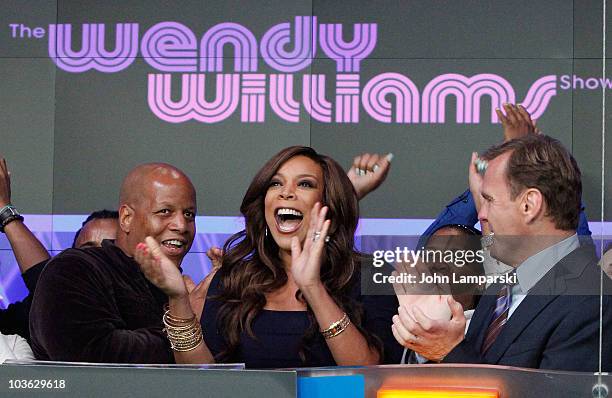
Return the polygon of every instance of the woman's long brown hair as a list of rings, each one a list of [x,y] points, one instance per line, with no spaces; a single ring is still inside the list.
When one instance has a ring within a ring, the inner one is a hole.
[[[276,291],[287,283],[287,275],[279,255],[279,248],[270,234],[266,234],[264,200],[272,178],[286,161],[296,156],[305,156],[313,160],[322,168],[324,181],[323,204],[329,207],[327,218],[332,220],[328,235],[332,238],[326,245],[320,274],[322,283],[339,307],[348,314],[352,322],[364,336],[369,346],[375,348],[381,355],[382,345],[379,339],[362,327],[363,310],[359,302],[350,297],[350,293],[360,281],[360,255],[354,249],[354,235],[358,221],[358,202],[353,186],[341,166],[331,158],[319,154],[310,147],[292,146],[281,151],[269,160],[254,177],[243,199],[240,210],[245,219],[245,229],[231,236],[224,246],[224,254],[220,270],[221,294],[213,298],[222,302],[218,315],[218,327],[226,341],[227,349],[217,355],[217,361],[232,361],[240,342],[240,335],[244,332],[255,338],[252,328],[253,321],[266,304],[265,294]],[[304,365],[308,365],[310,348],[317,339],[321,339],[319,328],[311,308],[307,306],[310,325],[304,336],[299,354]],[[296,295],[299,300],[305,301],[299,290]]]

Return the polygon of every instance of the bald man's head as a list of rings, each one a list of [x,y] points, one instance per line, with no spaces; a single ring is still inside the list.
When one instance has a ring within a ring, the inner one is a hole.
[[[117,245],[127,254],[132,256],[136,245],[144,240],[145,236],[151,236],[161,244],[163,252],[178,265],[191,246],[195,233],[196,195],[193,185],[187,176],[180,170],[173,166],[163,163],[151,163],[138,166],[131,171],[124,180],[121,187],[119,207],[119,223],[120,227],[117,239]]]
[[[122,183],[120,194],[120,199],[119,207],[123,204],[133,203],[143,199],[142,193],[144,189],[148,189],[153,181],[160,181],[169,182],[182,180],[192,188],[195,197],[195,190],[189,178],[179,169],[169,164],[163,163],[147,163],[138,166],[131,170]]]

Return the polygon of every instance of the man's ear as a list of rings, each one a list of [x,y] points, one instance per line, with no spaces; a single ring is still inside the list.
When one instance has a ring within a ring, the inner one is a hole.
[[[132,222],[134,218],[134,210],[130,206],[126,204],[122,204],[119,209],[119,226],[121,230],[127,234],[129,234]]]
[[[527,224],[532,222],[544,214],[545,208],[543,197],[542,193],[538,189],[532,188],[528,188],[523,194],[521,202],[521,206],[520,210]]]

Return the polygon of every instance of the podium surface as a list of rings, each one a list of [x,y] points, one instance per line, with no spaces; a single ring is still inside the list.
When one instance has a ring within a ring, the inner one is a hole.
[[[602,374],[550,371],[487,365],[390,365],[366,367],[341,367],[265,370],[249,370],[240,365],[202,366],[184,366],[144,365],[122,366],[110,364],[93,365],[87,364],[50,364],[36,363],[9,363],[0,365],[0,397],[154,397],[173,398],[196,397],[211,397],[328,398],[371,398],[474,397],[519,397],[523,398],[549,396],[558,397],[606,397],[607,386],[612,386],[612,376],[606,373]],[[594,388],[602,394],[598,396],[593,393]]]

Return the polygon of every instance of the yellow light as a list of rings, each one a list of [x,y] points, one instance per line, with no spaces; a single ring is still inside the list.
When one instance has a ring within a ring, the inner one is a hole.
[[[497,390],[485,389],[457,388],[416,388],[412,389],[382,389],[378,391],[377,398],[457,398],[498,398],[499,394]]]

